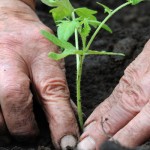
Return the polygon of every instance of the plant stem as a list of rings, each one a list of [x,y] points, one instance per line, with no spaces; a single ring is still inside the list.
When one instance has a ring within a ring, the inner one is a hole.
[[[83,63],[85,56],[86,55],[82,55],[76,54],[76,67],[77,71],[76,78],[76,84],[77,100],[77,107],[78,113],[79,123],[82,130],[83,128],[83,114],[81,102],[81,83],[82,71]],[[96,30],[92,36],[90,40],[87,45],[87,46],[84,51],[88,51],[91,45],[91,44],[98,33],[104,24],[118,11],[128,5],[132,3],[131,2],[127,2],[123,4],[110,13],[109,14],[102,22]],[[79,45],[78,40],[79,42],[78,36],[78,32],[76,28],[75,30],[75,45],[77,50],[79,50]],[[75,20],[75,14],[76,13],[72,12],[72,20]]]
[[[77,98],[77,109],[78,113],[79,123],[82,130],[83,128],[83,113],[82,109],[81,94],[81,79],[82,75],[83,61],[83,56],[79,56],[79,61],[80,59],[79,63],[79,67],[77,71],[77,76],[76,80],[77,78],[76,82],[77,86],[76,84]]]
[[[126,6],[131,4],[131,2],[127,2],[118,7],[110,13],[109,14],[101,23],[92,36],[90,40],[87,45],[86,50],[87,52],[90,47],[93,41],[100,30],[105,23],[117,12],[121,9],[125,7],[126,7]]]
[[[79,45],[78,40],[79,42],[78,37],[78,33],[76,28],[75,30],[75,45],[77,50],[79,50]],[[75,14],[73,10],[72,15],[72,20],[75,20]]]
[[[83,56],[82,56],[78,54],[76,54],[76,67],[77,71],[76,78],[76,90],[77,94],[76,92],[77,98],[77,108],[79,123],[82,130],[83,128],[83,114],[81,102],[81,80],[82,72],[83,60]],[[77,50],[79,50],[78,35],[77,29],[75,29],[75,45]],[[72,19],[75,20],[75,14],[76,13],[72,12]]]

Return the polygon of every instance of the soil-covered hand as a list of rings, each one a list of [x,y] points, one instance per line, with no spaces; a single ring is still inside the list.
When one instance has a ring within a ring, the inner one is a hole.
[[[58,51],[57,47],[45,39],[40,33],[41,29],[47,30],[51,32],[38,18],[34,11],[30,7],[24,3],[18,0],[14,1],[6,0],[0,1],[0,143],[4,144],[8,142],[7,140],[8,134],[9,134],[18,140],[22,140],[31,139],[37,136],[39,131],[35,119],[33,112],[33,105],[32,94],[30,90],[31,86],[35,92],[37,97],[43,108],[47,117],[49,124],[53,141],[58,150],[61,144],[63,148],[67,146],[74,146],[76,143],[76,139],[78,135],[78,129],[75,117],[70,101],[69,91],[67,85],[64,69],[64,63],[52,60],[48,58],[48,53],[51,51]]]
[[[150,57],[150,41],[148,41],[143,50],[141,54],[129,65],[125,71],[123,76],[111,95],[102,103],[99,105],[87,120],[85,124],[85,128],[84,132],[81,137],[78,147],[79,150],[99,150],[100,145],[107,139],[118,141],[122,144],[128,147],[135,147],[139,145],[150,137]]]

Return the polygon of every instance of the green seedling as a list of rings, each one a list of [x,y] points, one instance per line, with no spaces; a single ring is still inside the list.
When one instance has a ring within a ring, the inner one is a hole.
[[[123,8],[129,5],[135,5],[143,1],[144,0],[127,0],[126,2],[115,9],[111,9],[105,5],[98,2],[96,3],[99,5],[104,8],[104,13],[106,13],[106,16],[103,21],[98,21],[96,17],[97,11],[84,7],[78,8],[74,8],[72,5],[69,0],[42,0],[43,3],[51,7],[50,13],[52,13],[53,18],[57,26],[57,36],[54,35],[48,32],[43,30],[41,31],[42,35],[53,43],[60,47],[61,51],[61,53],[57,53],[51,52],[49,53],[49,57],[55,60],[59,60],[71,55],[76,55],[76,71],[77,69],[76,78],[77,108],[80,127],[83,128],[83,116],[81,101],[81,92],[80,88],[81,86],[82,68],[85,57],[85,56],[90,55],[118,55],[125,56],[121,53],[117,53],[102,51],[91,50],[90,48],[92,43],[100,30],[103,29],[111,33],[113,32],[107,24],[106,26],[106,22],[116,13]],[[74,45],[68,41],[73,35],[75,39],[75,43]],[[95,27],[95,31],[91,36],[91,29]],[[79,44],[79,37],[81,40],[81,44]]]

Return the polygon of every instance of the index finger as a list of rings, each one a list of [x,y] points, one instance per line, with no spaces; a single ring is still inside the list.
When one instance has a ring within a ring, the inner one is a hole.
[[[68,139],[66,145],[67,146],[73,147],[76,145],[78,134],[78,128],[75,116],[72,107],[71,107],[69,90],[67,84],[66,78],[65,77],[64,68],[60,62],[52,60],[53,59],[48,58],[48,55],[49,51],[57,51],[57,47],[50,43],[51,44],[47,44],[47,46],[43,46],[42,49],[34,59],[32,62],[31,66],[33,81],[35,88],[40,97],[40,101],[42,105],[48,120],[50,131],[51,129],[51,134],[53,141],[55,145],[59,150],[60,146],[60,142],[64,147],[64,141],[63,143],[61,139],[65,136],[67,136],[66,138],[71,135],[74,139],[73,141],[73,145],[70,145],[70,141]]]

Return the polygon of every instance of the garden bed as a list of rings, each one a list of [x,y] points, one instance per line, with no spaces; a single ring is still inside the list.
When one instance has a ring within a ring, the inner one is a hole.
[[[122,10],[109,21],[108,24],[113,30],[113,34],[110,34],[104,31],[98,36],[92,46],[92,49],[101,50],[107,50],[115,52],[121,52],[126,54],[126,57],[102,56],[88,56],[85,60],[83,69],[82,82],[82,91],[83,109],[87,118],[97,105],[108,97],[116,85],[123,74],[124,70],[128,65],[142,50],[144,45],[150,38],[150,2],[146,2],[133,7],[128,7]],[[5,150],[9,149],[14,150],[55,150],[52,146],[49,134],[48,126],[42,111],[38,105],[39,104],[35,104],[35,111],[41,132],[40,137],[34,145],[26,146],[15,142],[8,147],[2,148],[1,146],[0,150]],[[66,73],[72,99],[74,100],[76,99],[75,84],[75,71],[76,65],[74,57],[71,56],[66,59]],[[42,2],[38,2],[37,7],[37,12],[42,21],[51,28],[55,31],[52,20],[48,14],[48,8],[40,3]],[[74,6],[82,5],[83,6],[88,6],[94,9],[101,9],[97,6],[96,6],[94,1],[88,0],[80,3],[76,0],[73,0]],[[148,141],[144,145],[136,149],[141,150],[146,150],[150,149],[150,145]],[[109,0],[107,2],[109,6],[113,8],[116,4],[117,5],[115,0]],[[101,10],[99,14],[100,15],[102,10]],[[121,148],[117,149],[121,150]]]

